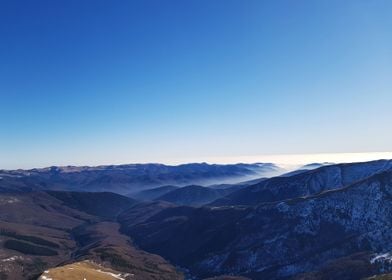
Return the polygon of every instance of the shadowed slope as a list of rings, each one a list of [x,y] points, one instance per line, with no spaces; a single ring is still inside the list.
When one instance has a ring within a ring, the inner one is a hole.
[[[279,201],[297,197],[308,196],[327,190],[340,188],[348,184],[350,184],[386,170],[392,170],[392,161],[388,160],[379,160],[370,162],[330,165],[288,177],[275,177],[247,187],[239,190],[228,195],[211,203],[212,206],[231,205],[256,205],[260,203],[267,202]]]

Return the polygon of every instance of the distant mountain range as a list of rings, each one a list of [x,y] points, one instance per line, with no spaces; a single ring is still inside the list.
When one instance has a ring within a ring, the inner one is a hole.
[[[14,188],[38,190],[85,191],[109,191],[124,194],[133,193],[146,189],[168,185],[184,186],[193,184],[200,185],[209,185],[219,183],[233,183],[261,177],[271,177],[282,173],[285,171],[272,163],[240,164],[223,165],[200,163],[194,163],[175,166],[171,166],[159,164],[140,164],[118,165],[91,167],[76,167],[72,166],[60,167],[52,167],[39,169],[23,170],[0,170],[0,188],[12,186]]]

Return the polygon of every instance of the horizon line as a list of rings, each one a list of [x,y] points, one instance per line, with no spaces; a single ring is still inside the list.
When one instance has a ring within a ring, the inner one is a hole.
[[[281,167],[291,168],[294,166],[299,166],[314,163],[330,163],[335,164],[342,163],[361,162],[392,159],[392,152],[351,152],[347,153],[316,153],[294,154],[270,154],[256,155],[234,156],[197,157],[184,158],[143,161],[115,162],[102,162],[98,163],[89,162],[62,163],[60,164],[47,164],[12,168],[1,167],[0,170],[21,170],[42,169],[54,167],[90,167],[115,166],[139,164],[160,164],[170,166],[176,166],[186,164],[200,164],[204,163],[209,164],[219,164],[223,165],[228,164],[244,164],[271,163]]]

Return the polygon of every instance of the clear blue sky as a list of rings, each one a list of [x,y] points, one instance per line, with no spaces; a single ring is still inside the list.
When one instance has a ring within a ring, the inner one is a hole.
[[[55,164],[91,164],[129,162],[169,162],[174,159],[292,153],[366,152],[392,151],[392,0],[318,0],[299,1],[221,0],[157,1],[149,0],[121,1],[78,0],[34,1],[5,0],[0,2],[0,168],[43,166]]]

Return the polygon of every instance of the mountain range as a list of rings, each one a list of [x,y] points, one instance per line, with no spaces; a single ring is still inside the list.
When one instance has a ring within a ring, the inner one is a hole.
[[[0,170],[0,179],[5,187],[9,186],[18,187],[23,190],[29,189],[34,190],[88,191],[101,192],[108,191],[123,194],[130,194],[135,193],[141,190],[168,185],[184,186],[193,184],[200,185],[207,185],[219,183],[233,183],[261,177],[269,177],[283,173],[283,169],[271,163],[241,164],[234,164],[224,165],[201,163],[193,163],[174,166],[170,166],[161,164],[139,164],[117,165],[90,167],[79,167],[71,166],[59,167],[55,166],[47,168],[24,170]]]
[[[143,186],[132,194],[130,185],[113,188],[128,196],[106,191],[113,185],[102,187],[106,192],[86,187],[92,179],[87,179],[89,172],[99,177],[97,168],[73,168],[67,171],[50,168],[37,171],[2,171],[0,182],[0,279],[33,279],[48,269],[48,275],[57,275],[63,266],[72,265],[78,270],[85,268],[90,274],[100,270],[123,275],[125,279],[285,279],[301,280],[320,279],[364,279],[392,272],[392,237],[390,233],[392,217],[392,160],[380,160],[371,162],[338,164],[322,164],[288,174],[277,168],[269,166],[279,173],[270,179],[263,175],[248,181],[249,170],[255,173],[253,165],[234,165],[229,168],[234,175],[239,170],[248,170],[231,183],[218,181],[216,174],[224,174],[225,181],[228,177],[221,166],[197,165],[193,174],[191,166],[181,167],[180,182],[172,181],[168,184]],[[182,184],[184,178],[196,178],[208,183],[213,176],[215,183],[207,185]],[[107,171],[113,178],[111,182],[118,182],[114,174],[120,174],[121,181],[126,177],[123,172]],[[158,167],[155,175],[150,169],[149,178],[163,178]],[[211,167],[214,171],[204,173],[199,170]],[[206,174],[208,180],[204,180],[202,174]]]

